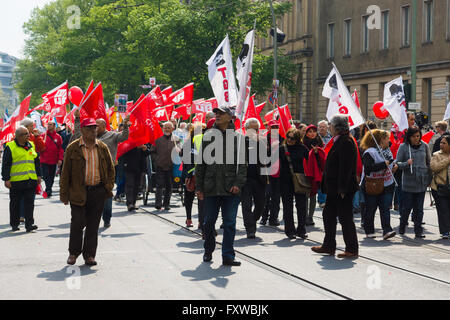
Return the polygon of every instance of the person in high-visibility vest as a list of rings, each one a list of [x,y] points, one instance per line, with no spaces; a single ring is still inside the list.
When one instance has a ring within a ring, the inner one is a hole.
[[[5,182],[5,186],[10,190],[10,223],[13,232],[20,230],[19,226],[20,222],[20,203],[22,200],[24,204],[25,222],[26,231],[30,232],[38,228],[34,223],[33,212],[34,214],[34,198],[36,187],[41,181],[41,174],[39,156],[36,151],[33,142],[29,141],[30,135],[26,127],[20,126],[16,129],[15,138],[12,142],[7,143],[3,154],[2,169],[2,178]]]

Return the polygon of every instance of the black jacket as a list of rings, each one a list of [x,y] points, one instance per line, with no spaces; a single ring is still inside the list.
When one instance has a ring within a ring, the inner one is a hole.
[[[141,150],[143,149],[135,148],[129,151],[122,156],[125,170],[127,172],[142,173],[147,171],[146,158],[150,153],[150,145],[147,144],[147,150],[145,151]]]
[[[321,188],[323,193],[328,194],[349,194],[354,193],[358,190],[358,186],[356,173],[357,167],[357,149],[354,140],[347,134],[345,134],[340,136],[338,140],[336,141],[328,154],[323,175],[322,184]]]
[[[300,145],[296,145],[290,146],[286,145],[290,156],[293,167],[294,173],[304,173],[303,160],[308,158],[309,152],[307,148],[302,144],[298,144]],[[282,181],[292,181],[292,175],[290,169],[288,160],[286,155],[284,146],[280,146],[280,177]]]

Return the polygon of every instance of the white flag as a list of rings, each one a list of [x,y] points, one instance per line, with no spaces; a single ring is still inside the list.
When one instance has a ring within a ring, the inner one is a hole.
[[[386,84],[384,90],[384,100],[383,98],[384,107],[390,114],[394,121],[398,126],[400,131],[403,131],[409,127],[408,123],[408,119],[406,111],[406,103],[403,85],[402,76]]]
[[[228,34],[207,62],[208,67],[209,79],[216,99],[219,107],[224,106],[237,106],[237,93],[230,46]]]
[[[254,39],[255,31],[251,30],[247,35],[244,41],[243,47],[239,56],[236,63],[237,71],[237,77],[239,84],[239,88],[238,103],[236,111],[236,115],[241,121],[245,114],[248,106],[250,95],[252,76],[253,53],[254,51]]]
[[[326,116],[329,121],[337,114],[349,115],[349,123],[350,129],[357,127],[365,122],[365,121],[360,112],[346,86],[345,85],[343,80],[336,67],[334,66],[326,81],[321,95],[329,99],[330,99]]]
[[[47,130],[43,127],[41,119],[41,115],[38,112],[34,111],[30,114],[31,121],[32,119],[35,124],[36,128],[40,133],[45,133],[46,131]]]
[[[450,120],[450,101],[449,104],[447,106],[444,118],[444,121],[448,120],[449,118]]]

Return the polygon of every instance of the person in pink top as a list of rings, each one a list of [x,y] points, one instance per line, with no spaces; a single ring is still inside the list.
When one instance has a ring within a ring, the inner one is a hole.
[[[49,121],[47,128],[47,132],[43,136],[45,143],[45,149],[41,152],[40,156],[41,160],[41,170],[45,184],[46,188],[45,189],[48,197],[52,197],[52,188],[56,172],[57,166],[61,166],[63,159],[64,155],[64,151],[62,147],[62,139],[56,131],[56,125],[54,121]]]

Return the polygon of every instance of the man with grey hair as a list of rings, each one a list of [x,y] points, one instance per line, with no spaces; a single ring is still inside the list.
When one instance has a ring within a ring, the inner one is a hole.
[[[348,116],[340,115],[336,115],[331,120],[331,132],[334,142],[332,147],[328,154],[323,175],[322,184],[322,190],[327,196],[326,203],[323,211],[323,215],[325,232],[325,238],[322,246],[312,247],[312,251],[331,255],[335,255],[336,245],[336,229],[338,219],[341,225],[344,239],[346,245],[345,252],[337,256],[340,258],[358,258],[358,243],[355,225],[353,219],[352,203],[354,195],[358,188],[356,173],[357,159],[357,149],[356,144],[349,132]]]
[[[170,210],[170,201],[172,190],[172,176],[173,164],[171,154],[176,145],[175,137],[172,133],[174,129],[172,122],[165,122],[163,125],[163,131],[164,135],[156,140],[154,145],[151,146],[150,152],[152,155],[154,161],[151,162],[155,164],[156,179],[155,208],[159,211],[163,205],[165,210]],[[164,203],[163,200],[163,188],[164,190]]]
[[[323,121],[318,122],[318,132],[320,136],[321,137],[325,147],[327,144],[332,138],[332,137],[328,130],[329,129],[329,125],[327,121],[325,120],[321,120]]]
[[[20,218],[20,203],[23,202],[24,210],[26,231],[29,232],[38,228],[34,223],[33,213],[34,209],[35,192],[37,184],[41,182],[41,174],[39,156],[35,150],[33,143],[29,141],[30,134],[27,128],[23,126],[19,126],[16,130],[14,140],[7,143],[3,153],[2,168],[2,178],[6,188],[10,189],[10,223],[13,232],[19,230]]]

